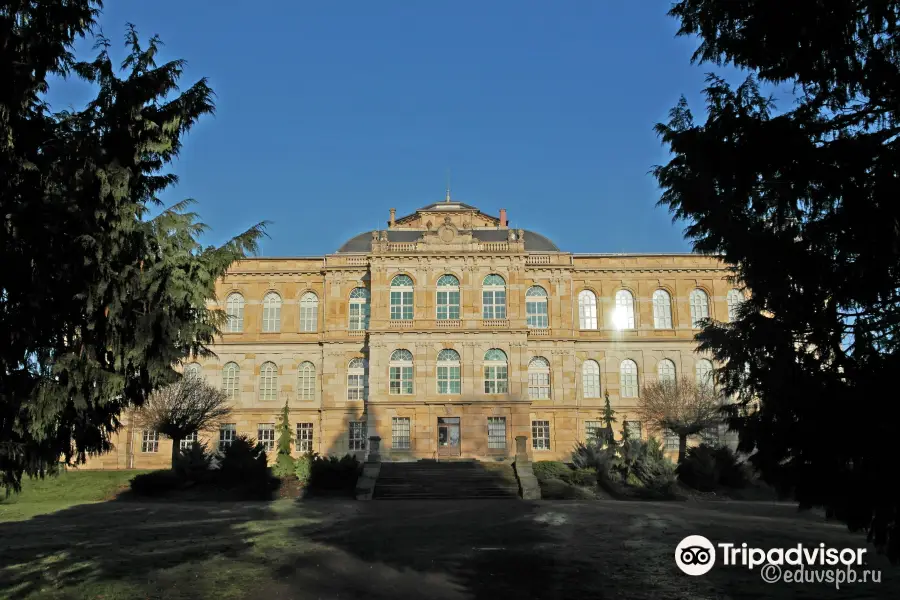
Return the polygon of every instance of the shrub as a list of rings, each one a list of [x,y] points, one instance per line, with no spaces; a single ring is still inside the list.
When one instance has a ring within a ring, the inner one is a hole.
[[[294,474],[295,476],[302,486],[307,486],[310,478],[312,457],[311,454],[304,454],[295,461],[295,469]]]
[[[638,496],[648,498],[674,498],[676,481],[674,465],[664,456],[661,444],[655,438],[651,438],[646,441],[635,439],[626,439],[621,447],[620,456],[616,462],[612,463],[608,475],[616,483],[621,483],[631,488]]]
[[[275,465],[273,467],[273,474],[277,477],[281,478],[292,477],[295,475],[296,465],[296,461],[289,455],[279,453],[277,457]]]
[[[268,470],[266,453],[262,445],[252,439],[245,436],[238,436],[225,448],[216,477],[216,482],[223,487],[265,485],[268,481]]]
[[[308,485],[309,489],[325,491],[354,490],[361,468],[361,464],[355,456],[348,454],[341,458],[335,456],[324,457],[312,452],[311,457]]]
[[[715,452],[715,458],[719,471],[719,483],[725,487],[736,488],[744,488],[750,483],[751,477],[749,466],[745,462],[741,461],[735,452],[730,448],[726,446],[719,446]]]
[[[615,446],[610,446],[602,447],[595,444],[586,444],[577,442],[572,455],[572,462],[577,469],[592,469],[598,472],[604,473],[609,470],[615,457]]]
[[[577,468],[579,469],[572,470],[571,473],[569,482],[577,486],[583,486],[590,487],[597,484],[598,473],[597,470],[590,468]]]
[[[185,481],[197,482],[208,479],[210,469],[212,461],[212,455],[208,450],[205,444],[194,442],[190,448],[180,450],[176,458],[173,468],[174,473],[180,478]]]
[[[161,470],[137,475],[133,477],[130,483],[131,490],[137,495],[146,496],[160,496],[181,487],[183,483],[182,478],[177,475],[173,470]]]
[[[720,486],[739,488],[745,487],[749,479],[747,468],[729,447],[716,447],[706,444],[702,444],[688,449],[684,459],[676,470],[679,479],[687,485],[700,491],[713,491]]]
[[[543,480],[556,479],[564,481],[569,478],[572,470],[569,466],[562,462],[556,461],[539,461],[532,464],[533,473],[539,481]]]

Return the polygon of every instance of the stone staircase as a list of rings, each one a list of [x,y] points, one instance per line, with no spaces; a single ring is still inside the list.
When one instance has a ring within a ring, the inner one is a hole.
[[[510,499],[519,497],[518,485],[512,468],[509,464],[493,463],[487,464],[472,460],[434,461],[430,459],[414,462],[383,462],[374,488],[374,499],[443,499],[506,498]]]

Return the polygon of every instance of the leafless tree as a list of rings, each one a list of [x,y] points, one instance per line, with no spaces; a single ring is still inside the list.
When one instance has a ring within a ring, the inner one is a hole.
[[[194,433],[217,429],[220,423],[231,414],[226,394],[221,390],[210,385],[199,375],[188,374],[179,381],[153,392],[145,405],[138,414],[137,419],[139,425],[145,429],[154,430],[171,438],[173,443],[172,452],[172,462],[173,466],[180,450],[181,441]]]
[[[638,409],[644,421],[661,429],[668,429],[679,437],[678,462],[684,458],[688,436],[697,434],[722,422],[721,401],[713,385],[683,377],[678,379],[656,381],[647,385],[643,386],[638,405]]]

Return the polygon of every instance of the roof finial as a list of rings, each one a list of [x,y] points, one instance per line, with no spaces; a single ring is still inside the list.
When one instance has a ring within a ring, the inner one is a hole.
[[[448,167],[447,172],[447,182],[446,195],[445,202],[451,202],[450,183],[450,170]]]

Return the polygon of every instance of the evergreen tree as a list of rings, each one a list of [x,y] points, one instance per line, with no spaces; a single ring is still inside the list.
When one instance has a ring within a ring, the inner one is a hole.
[[[615,413],[611,406],[608,391],[604,393],[605,404],[602,419],[604,426],[603,433],[600,440],[598,440],[601,444],[605,444],[609,446],[614,446],[615,444],[613,425],[617,420]]]
[[[276,462],[274,470],[275,475],[282,477],[293,475],[295,470],[295,464],[292,455],[292,450],[293,434],[290,421],[290,410],[287,400],[281,412],[278,428],[277,453]]]
[[[0,486],[18,490],[23,473],[34,476],[52,472],[60,460],[82,462],[87,455],[108,450],[122,410],[141,405],[153,389],[179,379],[175,367],[188,355],[205,356],[225,317],[220,310],[208,307],[215,301],[214,284],[230,265],[255,250],[263,225],[257,225],[220,247],[202,247],[197,240],[204,228],[185,200],[150,219],[149,210],[162,208],[158,194],[178,181],[166,168],[180,151],[182,138],[198,119],[213,112],[212,91],[203,78],[179,92],[184,60],[156,64],[160,42],[156,37],[143,46],[134,27],[126,30],[126,57],[118,70],[111,59],[109,41],[97,35],[96,59],[78,63],[71,52],[74,39],[90,34],[101,3],[88,0],[44,0],[0,5],[0,189],[0,442]],[[54,113],[44,100],[50,75],[76,77],[93,85],[97,95],[81,109]]]
[[[719,254],[732,268],[736,284],[749,294],[731,323],[708,322],[698,338],[702,349],[713,353],[722,366],[717,376],[727,392],[737,399],[729,423],[740,433],[740,446],[767,481],[792,491],[802,507],[821,506],[854,529],[867,528],[871,539],[894,560],[900,559],[900,535],[894,534],[900,512],[900,492],[892,480],[896,468],[895,427],[900,417],[900,403],[886,399],[882,391],[893,389],[900,364],[900,205],[898,93],[900,86],[900,4],[897,0],[797,1],[792,2],[680,0],[669,13],[680,21],[680,35],[700,37],[694,60],[720,65],[729,63],[751,73],[737,88],[713,74],[708,79],[705,121],[696,121],[683,98],[657,131],[674,156],[654,172],[663,191],[661,203],[688,223],[686,233],[698,252]],[[794,93],[780,108],[760,88],[777,85]],[[867,432],[847,443],[841,440],[840,429]],[[758,400],[757,410],[744,409]]]

